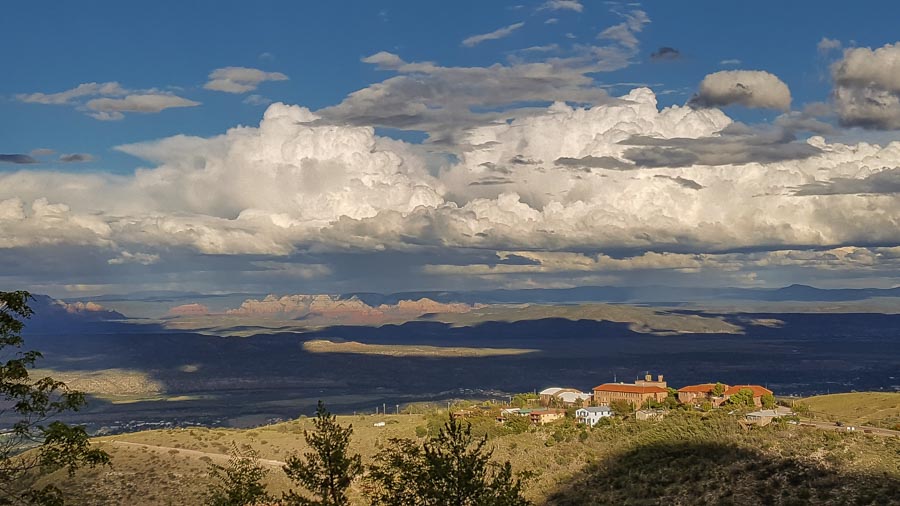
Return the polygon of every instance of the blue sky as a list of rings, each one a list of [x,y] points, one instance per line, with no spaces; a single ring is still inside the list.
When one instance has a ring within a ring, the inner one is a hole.
[[[0,232],[8,238],[5,255],[28,253],[55,259],[47,243],[72,249],[78,272],[49,280],[45,272],[9,275],[7,280],[61,293],[73,287],[159,286],[147,280],[165,270],[167,288],[215,263],[252,273],[293,265],[296,276],[320,288],[370,289],[386,283],[374,278],[355,288],[347,274],[376,259],[408,281],[402,288],[463,286],[558,286],[591,283],[644,283],[659,276],[682,284],[774,284],[783,279],[840,285],[894,282],[882,270],[852,266],[863,250],[881,263],[897,247],[890,220],[872,220],[870,234],[849,231],[862,209],[878,210],[865,216],[890,216],[896,202],[893,174],[873,172],[894,167],[889,148],[851,160],[815,162],[836,142],[888,144],[899,137],[893,103],[900,88],[873,69],[893,67],[899,5],[870,2],[691,2],[618,3],[558,0],[533,2],[153,2],[6,2],[7,24],[0,35],[0,56],[8,69],[0,83],[0,167],[6,187],[0,190]],[[742,169],[758,178],[754,193],[790,197],[763,209],[791,209],[756,221],[695,197],[719,185],[739,193]],[[646,260],[647,254],[788,255],[789,250],[827,259],[772,268],[771,261],[742,257],[705,269],[686,260],[667,270]],[[259,132],[259,146],[277,144],[284,159],[271,160],[272,150],[252,151],[241,136],[255,130],[270,102],[301,106],[314,114],[274,108],[271,115],[338,130]],[[562,114],[549,106],[556,100],[599,113],[581,137],[560,139],[558,152],[544,145],[556,132],[539,118]],[[658,109],[691,103],[690,130],[642,109],[617,109],[617,98],[643,86],[653,90]],[[210,202],[190,186],[205,177],[253,181],[257,169],[276,184],[251,189],[271,200],[231,206],[235,187],[209,188]],[[495,222],[508,193],[539,214],[540,227]],[[671,205],[654,211],[660,222],[605,192],[661,192],[652,201]],[[595,207],[573,231],[547,221],[556,204],[575,214],[582,202]],[[460,218],[435,217],[454,206],[480,217],[463,232],[440,228]],[[605,258],[646,258],[626,275],[599,266]],[[133,173],[146,167],[150,179],[178,185],[161,198]],[[536,124],[527,138],[493,131],[489,125]],[[38,223],[45,201],[73,230]],[[619,134],[598,116],[604,107],[630,125]],[[177,220],[181,235],[147,229],[165,219]],[[581,255],[593,263],[591,269],[562,265],[564,255]],[[241,230],[259,248],[233,247],[233,229]],[[687,205],[697,214],[692,223],[664,224],[668,216],[683,216]],[[205,274],[194,288],[215,289],[222,277]],[[56,95],[79,87],[108,87],[66,99]],[[501,273],[491,267],[519,262],[537,267]],[[468,278],[447,278],[450,265],[466,266]],[[823,268],[835,255],[846,260],[848,269]],[[275,231],[248,222],[269,215]],[[2,222],[3,200],[18,223]],[[696,206],[707,206],[713,222],[703,223]],[[64,181],[83,195],[49,188]],[[362,152],[353,155],[337,150],[358,142]],[[856,256],[834,253],[835,248],[862,248]],[[401,213],[403,224],[386,225],[390,213]],[[250,130],[214,139],[240,124]],[[572,172],[572,160],[583,160],[582,174]],[[352,165],[374,153],[371,167]],[[375,188],[406,188],[402,196]],[[229,82],[213,85],[217,69]],[[535,187],[547,171],[557,176]],[[247,283],[265,288],[265,276]],[[276,192],[297,183],[295,193]],[[705,232],[721,226],[718,238]],[[728,231],[747,226],[736,238]],[[384,136],[407,142],[394,146]]]
[[[536,10],[540,3],[490,2],[261,2],[252,6],[242,2],[154,2],[153,8],[126,2],[63,2],[30,1],[6,3],[5,9],[16,22],[8,24],[1,35],[2,57],[10,69],[0,84],[2,97],[0,131],[3,152],[25,152],[44,147],[60,152],[88,152],[98,156],[91,169],[131,171],[140,161],[110,150],[112,146],[178,134],[213,136],[237,124],[256,124],[263,106],[241,104],[244,98],[201,89],[211,69],[229,66],[244,66],[285,73],[290,81],[264,83],[257,92],[271,99],[316,109],[340,102],[347,94],[386,77],[359,59],[384,49],[411,61],[432,61],[449,66],[488,65],[505,61],[511,51],[550,44],[594,43],[597,32],[618,20],[603,2],[585,2],[583,12]],[[597,76],[598,83],[648,83],[677,93],[660,97],[660,104],[684,103],[703,75],[721,68],[736,67],[771,71],[790,84],[797,103],[826,99],[829,91],[823,83],[828,63],[817,56],[816,45],[823,36],[871,47],[892,42],[896,17],[885,11],[897,6],[877,4],[878,17],[861,3],[849,9],[843,2],[820,2],[813,8],[801,2],[694,2],[689,7],[675,2],[653,2],[642,6],[654,19],[641,35],[641,53],[631,67]],[[137,114],[116,122],[98,122],[71,108],[18,103],[15,94],[64,91],[81,83],[116,81],[129,88],[170,88],[203,106],[146,115]],[[468,48],[460,44],[464,38],[518,22],[527,24],[509,37]],[[682,53],[680,60],[658,64],[649,62],[649,55],[660,47],[674,47]],[[733,114],[755,120],[754,114],[738,110]],[[740,65],[720,65],[721,60],[741,60]],[[560,20],[554,24],[544,24],[549,17]]]

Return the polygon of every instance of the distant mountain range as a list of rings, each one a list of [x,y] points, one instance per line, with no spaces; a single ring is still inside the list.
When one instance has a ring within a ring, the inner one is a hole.
[[[417,300],[426,298],[443,303],[457,302],[472,303],[512,303],[627,302],[641,303],[698,301],[714,299],[766,301],[809,301],[813,302],[852,301],[880,297],[900,297],[900,287],[884,289],[874,288],[857,288],[825,289],[799,284],[794,284],[781,288],[745,288],[729,287],[715,288],[695,287],[649,286],[624,287],[618,286],[590,286],[567,288],[504,289],[465,291],[406,291],[387,294],[374,292],[348,292],[340,295],[341,300],[357,297],[368,305],[395,304],[402,300]],[[155,291],[115,295],[105,295],[67,299],[71,301],[89,302],[120,301],[170,301],[232,297],[257,297],[267,295],[250,293],[206,294],[195,292]]]
[[[70,331],[104,322],[126,320],[126,316],[116,311],[110,310],[94,302],[74,302],[70,303],[43,295],[33,295],[33,299],[30,303],[30,307],[34,311],[34,315],[26,324],[26,332],[41,332],[56,331],[63,329]]]
[[[830,302],[863,300],[878,297],[900,297],[900,287],[885,289],[870,288],[854,289],[824,289],[797,284],[775,289],[749,288],[705,288],[654,286],[635,287],[593,286],[558,289],[530,289],[512,290],[502,289],[486,291],[422,291],[385,294],[358,292],[343,294],[347,298],[355,296],[370,305],[394,304],[401,300],[426,298],[443,303],[455,302],[470,303],[559,303],[596,302],[666,304],[712,300],[739,300],[777,302],[789,301]]]

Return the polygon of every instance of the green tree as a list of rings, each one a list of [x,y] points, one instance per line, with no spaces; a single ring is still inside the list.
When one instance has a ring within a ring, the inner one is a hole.
[[[529,417],[517,415],[518,414],[510,414],[504,423],[504,427],[509,433],[518,434],[528,431],[532,426]]]
[[[209,489],[207,504],[211,506],[248,506],[262,503],[271,499],[262,481],[268,472],[260,463],[258,453],[247,446],[243,451],[233,442],[229,462],[227,466],[208,463],[211,475],[216,481]]]
[[[798,415],[807,416],[807,417],[811,415],[811,411],[808,405],[804,403],[800,402],[794,402],[791,407],[793,411],[797,413]]]
[[[627,401],[621,400],[615,400],[610,403],[610,407],[613,412],[617,415],[622,416],[626,416],[633,413],[635,409],[633,404]]]
[[[84,393],[69,389],[64,383],[48,377],[33,379],[28,372],[42,355],[36,351],[21,351],[24,341],[21,335],[25,320],[31,317],[33,312],[29,305],[31,297],[27,291],[0,292],[0,421],[0,476],[0,504],[63,504],[63,492],[52,485],[36,488],[35,484],[41,475],[63,468],[72,476],[79,467],[109,464],[109,455],[91,446],[87,433],[83,427],[67,425],[53,418],[63,413],[78,410],[86,404]]]
[[[317,407],[317,417],[314,423],[316,431],[304,431],[304,438],[311,449],[302,459],[296,456],[290,457],[283,468],[288,477],[294,482],[302,486],[312,497],[290,490],[283,495],[283,502],[288,505],[309,506],[348,506],[347,491],[353,480],[362,473],[363,469],[360,455],[349,453],[349,443],[353,431],[351,425],[345,428],[336,422],[336,417],[329,412],[320,400]]]
[[[773,409],[776,404],[774,395],[770,393],[766,393],[761,396],[761,403],[763,408],[768,409]]]
[[[390,441],[390,447],[377,455],[369,473],[370,487],[369,496],[375,506],[523,506],[531,504],[522,497],[522,480],[527,477],[514,475],[510,462],[499,464],[491,462],[492,450],[486,448],[486,438],[474,438],[469,425],[450,419],[435,436],[421,446],[407,439],[394,439]]]
[[[726,389],[725,390],[725,385],[720,382],[717,382],[714,386],[712,390],[712,395],[715,397],[719,397],[723,396]]]
[[[736,393],[730,396],[728,400],[728,403],[735,406],[744,407],[751,407],[755,406],[754,400],[754,394],[753,390],[746,388],[742,388]]]
[[[520,393],[513,396],[510,403],[511,407],[517,407],[522,408],[527,407],[534,404],[539,400],[540,396],[534,393],[528,392],[530,393]]]
[[[680,404],[678,400],[678,394],[677,390],[671,387],[668,387],[667,390],[668,393],[666,398],[663,401],[662,405],[668,409],[673,409],[678,408]]]

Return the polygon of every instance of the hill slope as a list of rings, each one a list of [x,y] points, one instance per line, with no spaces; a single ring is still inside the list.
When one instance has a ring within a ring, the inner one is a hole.
[[[489,418],[473,420],[475,432],[489,433],[495,459],[512,461],[514,469],[532,471],[536,476],[528,482],[527,495],[537,504],[577,505],[592,504],[888,504],[900,495],[900,438],[857,433],[824,431],[799,425],[777,424],[751,430],[743,429],[736,418],[720,412],[710,415],[677,412],[660,422],[618,421],[611,426],[586,430],[571,424],[551,425],[516,434],[498,426]],[[114,468],[79,472],[73,479],[59,473],[50,478],[72,491],[74,504],[200,504],[209,479],[205,470],[207,461],[221,462],[232,442],[256,448],[270,469],[269,486],[277,495],[289,485],[278,467],[288,456],[306,450],[301,431],[312,427],[311,419],[298,420],[249,430],[201,429],[151,431],[99,439],[100,443],[113,454]],[[353,448],[367,461],[392,437],[413,437],[444,418],[430,415],[339,416],[341,424],[354,424]],[[361,481],[353,486],[354,504],[364,504]],[[374,427],[375,421],[387,421],[384,427]]]
[[[900,392],[854,392],[816,396],[807,398],[802,401],[810,409],[812,417],[832,421],[841,421],[845,423],[857,425],[870,425],[879,427],[900,429]]]

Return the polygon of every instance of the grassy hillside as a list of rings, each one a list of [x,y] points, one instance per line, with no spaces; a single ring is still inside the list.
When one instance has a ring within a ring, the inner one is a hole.
[[[831,421],[841,421],[845,423],[857,425],[869,425],[887,428],[896,428],[900,431],[900,392],[856,392],[816,396],[803,399],[802,403],[809,407],[811,417]]]
[[[474,420],[474,431],[488,434],[497,459],[512,461],[515,469],[535,472],[535,477],[528,482],[527,495],[538,504],[887,504],[900,495],[900,438],[858,433],[831,432],[797,425],[777,424],[751,430],[741,427],[736,417],[721,413],[706,415],[677,412],[660,422],[617,421],[610,426],[586,430],[568,423],[547,426],[514,435],[488,418]],[[290,455],[305,450],[302,431],[312,427],[311,419],[303,419],[249,430],[203,429],[151,431],[97,439],[113,456],[113,468],[79,472],[73,479],[60,474],[49,477],[74,492],[73,504],[200,504],[207,484],[206,461],[222,462],[232,442],[254,447],[270,469],[269,486],[276,494],[288,486],[278,466]],[[339,422],[354,425],[353,447],[367,461],[392,437],[416,437],[443,420],[438,415],[397,415],[389,416],[342,416]],[[361,483],[354,486],[354,504],[366,504],[360,497]],[[388,422],[382,427],[372,426],[377,421]]]

